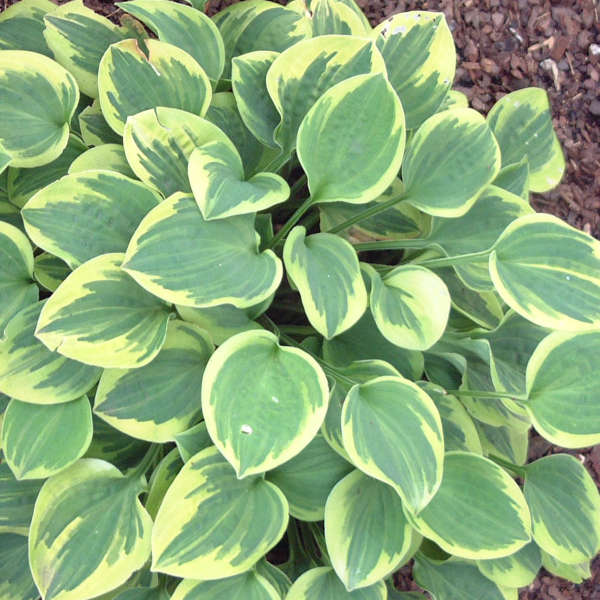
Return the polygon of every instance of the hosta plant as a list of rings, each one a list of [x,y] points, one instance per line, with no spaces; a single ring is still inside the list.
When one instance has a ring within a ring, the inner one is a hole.
[[[294,0],[284,7],[265,0],[242,1],[208,19],[202,0],[183,4],[162,0],[125,1],[119,26],[74,0],[58,7],[47,0],[22,0],[0,15],[0,405],[2,420],[0,479],[0,600],[231,600],[377,600],[425,597],[395,590],[392,573],[414,558],[414,580],[438,600],[510,600],[544,568],[565,578],[581,582],[600,547],[600,496],[584,465],[566,452],[526,463],[531,428],[555,445],[573,449],[600,443],[600,243],[553,217],[533,213],[529,194],[556,186],[565,168],[545,92],[529,87],[506,95],[485,116],[468,107],[466,96],[452,89],[457,54],[444,15],[427,11],[398,14],[372,28],[352,0]]]

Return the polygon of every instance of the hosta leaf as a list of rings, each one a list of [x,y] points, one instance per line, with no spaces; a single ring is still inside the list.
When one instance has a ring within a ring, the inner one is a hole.
[[[327,500],[325,511],[325,536],[329,555],[336,573],[348,590],[367,587],[386,577],[404,561],[408,559],[415,543],[420,541],[420,536],[409,524],[402,512],[402,501],[394,489],[355,470],[339,482],[333,489]]]
[[[130,241],[123,267],[144,288],[167,301],[187,306],[206,307],[229,304],[241,309],[257,304],[271,295],[278,288],[282,275],[282,264],[272,251],[258,252],[259,237],[253,227],[254,215],[244,215],[212,221],[204,220],[194,199],[189,195],[175,194],[151,211],[143,220]],[[196,240],[194,244],[189,243],[190,239]]]
[[[242,214],[255,213],[281,203],[288,199],[290,191],[288,185],[284,179],[273,173],[259,173],[244,181],[244,169],[240,155],[232,144],[221,141],[217,141],[205,145],[193,151],[189,159],[188,172],[191,188],[203,216],[206,220],[219,219]]]
[[[101,166],[103,170],[113,171],[135,179],[135,175],[128,164],[122,144],[116,144],[108,143],[91,148],[76,158],[70,165],[68,173],[73,174],[96,169]]]
[[[462,91],[450,89],[447,93],[442,102],[436,111],[437,112],[442,112],[443,110],[447,110],[457,108],[467,108],[469,104],[468,98]]]
[[[27,233],[35,244],[63,260],[72,268],[102,254],[126,251],[130,239],[143,217],[161,201],[160,196],[143,184],[117,172],[102,170],[93,170],[66,176],[52,183],[36,194],[21,210]]]
[[[5,8],[0,16],[0,50],[25,50],[42,54],[52,58],[52,53],[45,42],[43,34],[44,26],[43,18],[46,13],[57,9],[55,5],[49,1],[38,5],[25,0],[17,3],[20,8],[14,10],[13,5]]]
[[[185,431],[175,434],[175,442],[179,453],[184,463],[188,461],[193,456],[202,450],[212,445],[212,441],[207,431],[206,423],[203,421]]]
[[[232,88],[242,120],[255,137],[265,145],[273,148],[277,146],[274,137],[274,132],[280,120],[279,114],[276,107],[268,93],[266,85],[266,76],[270,67],[279,54],[273,51],[255,51],[232,58]]]
[[[26,236],[17,228],[4,222],[0,222],[0,283],[0,340],[7,322],[21,309],[38,301],[39,291],[32,279],[34,262],[33,257],[33,251],[30,243]]]
[[[42,252],[35,257],[34,262],[34,270],[33,275],[38,284],[48,290],[53,292],[68,275],[71,271],[67,265],[63,261],[48,253]]]
[[[27,535],[37,497],[43,482],[39,480],[19,481],[14,476],[6,462],[2,461],[0,465],[0,534],[9,533]]]
[[[423,355],[419,352],[403,349],[393,344],[381,335],[375,323],[370,310],[366,311],[359,321],[350,329],[331,340],[325,340],[323,344],[323,356],[327,361],[339,366],[346,366],[354,361],[378,359],[387,362],[398,370],[400,374],[409,379],[419,379],[423,371]]]
[[[600,346],[600,334],[596,332],[577,334],[555,332],[548,336],[537,346],[527,366],[527,409],[537,430],[546,438],[556,444],[570,448],[577,448],[600,443],[600,407],[597,400],[596,391],[598,387],[598,350]]]
[[[79,115],[78,119],[83,140],[89,146],[94,146],[111,143],[122,143],[122,137],[115,133],[106,122],[102,113],[98,100],[94,100],[92,104],[84,109]]]
[[[278,592],[283,600],[285,597],[291,586],[291,582],[287,575],[279,568],[275,566],[263,558],[256,564],[254,568],[257,574],[265,578]]]
[[[379,52],[367,39],[338,35],[330,35],[304,40],[287,49],[275,59],[268,72],[266,79],[268,91],[280,115],[281,119],[275,133],[275,140],[282,149],[284,158],[288,156],[296,145],[296,136],[302,121],[314,103],[314,99],[318,98],[336,84],[355,75],[385,72],[385,65]],[[327,160],[332,160],[332,156],[328,154]],[[395,135],[401,135],[398,130]],[[361,155],[363,161],[367,158]]]
[[[454,79],[456,63],[456,51],[450,30],[442,12],[413,11],[392,16],[381,23],[374,31],[378,35],[376,43],[384,58],[390,82],[398,94],[405,111],[407,128],[415,129],[426,119],[435,113],[445,97]]]
[[[12,225],[24,233],[24,228],[20,214],[20,210],[9,202],[7,199],[8,195],[0,190],[0,222]]]
[[[381,277],[370,265],[364,264],[363,268],[368,274],[370,281],[370,306],[376,325],[383,336],[395,345],[412,350],[426,350],[435,344],[441,337],[446,327],[450,310],[451,299],[448,289],[442,279],[428,269],[415,265],[398,266]]]
[[[43,479],[55,474],[69,466],[81,457],[87,449],[92,439],[92,419],[90,405],[87,397],[84,396],[74,401],[46,406],[25,403],[13,399],[6,410],[2,426],[2,434],[3,450],[8,464],[18,479]]]
[[[545,90],[538,88],[525,88],[506,95],[493,106],[488,115],[487,120],[500,146],[503,166],[511,165],[520,161],[525,155],[529,164],[529,188],[535,192],[545,192],[555,187],[559,182],[565,170],[565,160],[557,137],[553,127],[548,96]]]
[[[176,476],[183,466],[183,462],[177,449],[173,448],[158,464],[152,473],[149,483],[149,490],[145,500],[144,506],[154,521],[157,513],[166,493]]]
[[[159,40],[174,45],[187,52],[203,68],[210,80],[216,84],[220,77],[224,67],[225,53],[223,42],[220,34],[214,22],[199,10],[165,0],[135,0],[118,3],[119,7],[135,17],[157,34]]]
[[[94,412],[114,427],[133,437],[161,443],[174,440],[175,434],[185,431],[201,417],[200,390],[205,366],[214,348],[206,333],[196,326],[179,321],[171,321],[168,326],[166,339],[158,355],[148,364],[140,368],[128,369],[108,369],[104,371],[99,383],[95,399]]]
[[[387,589],[384,582],[380,581],[368,587],[348,592],[331,567],[317,567],[307,571],[294,582],[285,600],[312,600],[317,598],[321,600],[387,600]]]
[[[47,301],[43,301],[28,306],[14,316],[5,329],[4,338],[0,340],[0,391],[20,401],[38,404],[56,404],[74,400],[82,396],[96,383],[100,376],[100,369],[70,359],[47,348],[34,334],[40,315]]]
[[[25,51],[7,50],[0,53],[0,142],[7,154],[12,157],[11,167],[34,167],[46,164],[54,160],[62,153],[69,139],[69,124],[77,106],[79,98],[79,93],[76,82],[72,75],[57,63],[47,57],[37,53]]]
[[[403,165],[403,177],[406,200],[422,211],[436,216],[457,217],[467,212],[488,184],[492,182],[500,168],[500,150],[489,127],[482,116],[474,110],[466,108],[439,113],[427,119],[414,134],[407,148]]]
[[[70,135],[67,145],[59,157],[53,161],[43,166],[27,169],[9,168],[7,178],[9,202],[21,209],[31,197],[37,192],[61,177],[67,174],[70,164],[88,148],[76,135]]]
[[[507,421],[507,425],[498,427],[490,425],[486,423],[477,423],[477,428],[484,454],[488,456],[493,455],[504,459],[515,464],[520,465],[524,464],[527,459],[529,447],[529,429],[521,427],[521,423],[513,424]]]
[[[310,109],[300,124],[297,139],[297,155],[308,178],[308,184],[313,202],[344,202],[362,204],[372,201],[382,194],[395,179],[402,163],[406,134],[402,105],[383,72],[352,77],[335,85],[325,92]]]
[[[105,254],[86,262],[70,274],[54,293],[44,306],[37,325],[36,336],[50,349],[58,351],[62,355],[82,362],[107,368],[129,368],[140,367],[149,362],[157,355],[165,339],[169,310],[167,305],[141,288],[120,268],[123,258],[122,253]],[[115,321],[113,316],[118,313],[120,318]]]
[[[231,142],[220,129],[205,119],[184,111],[171,108],[158,107],[152,110],[148,110],[129,118],[124,133],[123,143],[128,162],[139,179],[148,185],[158,190],[166,197],[179,191],[190,192],[187,164],[192,151],[197,147],[213,141]]]
[[[83,5],[82,0],[73,0],[47,14],[44,20],[45,25],[44,36],[54,56],[55,60],[68,70],[75,78],[81,92],[92,98],[98,97],[98,66],[103,55],[110,45],[121,41],[127,37],[125,31],[115,25],[109,20]]]
[[[115,597],[115,600],[170,600],[171,597],[165,587],[157,586],[155,587],[138,587],[126,590],[122,592]]]
[[[354,382],[359,383],[365,383],[377,377],[386,376],[398,376],[399,372],[391,365],[381,360],[361,360],[350,363],[348,366],[335,368],[341,377],[335,380],[331,389],[327,413],[321,428],[322,433],[325,439],[336,452],[350,462],[348,455],[343,445],[342,432],[342,410],[346,397]]]
[[[280,540],[288,523],[287,503],[281,491],[270,483],[259,477],[237,479],[234,471],[214,446],[200,452],[187,462],[167,492],[158,513],[153,531],[153,570],[177,576],[208,580],[213,580],[244,573]]]
[[[5,600],[35,600],[39,599],[39,593],[33,581],[29,567],[28,558],[28,540],[26,536],[3,532],[0,536],[0,599]]]
[[[600,523],[598,519],[600,512],[600,495],[596,485],[583,465],[574,457],[564,454],[558,454],[536,460],[525,467],[525,480],[524,493],[531,512],[533,527],[533,537],[538,546],[562,562],[573,564],[590,560],[600,551]]]
[[[430,561],[420,555],[415,564],[413,571],[415,580],[420,586],[430,592],[436,600],[472,600],[477,597],[487,600],[517,600],[517,591],[504,588],[488,579],[480,573],[475,565],[459,560],[451,560],[441,563]]]
[[[497,241],[489,260],[490,275],[496,289],[506,303],[525,318],[540,326],[558,330],[579,331],[597,329],[600,322],[600,281],[598,274],[600,267],[600,242],[551,215],[535,214],[519,218],[506,228]]]
[[[370,31],[369,25],[349,6],[342,1],[334,0],[313,0],[310,4],[310,9],[312,13],[312,17],[313,37],[330,34],[353,35],[367,37]]]
[[[542,565],[549,573],[576,583],[581,583],[584,579],[588,579],[592,577],[592,574],[590,570],[590,562],[586,561],[582,563],[568,564],[560,561],[542,550],[541,552],[542,558]]]
[[[527,201],[529,198],[529,163],[526,155],[521,161],[504,166],[499,172],[492,184],[513,193]]]
[[[411,522],[421,534],[432,540],[444,550],[457,556],[474,559],[489,559],[511,555],[530,541],[531,521],[527,503],[518,485],[505,471],[490,460],[474,454],[455,451],[446,454],[441,486],[431,501],[418,515],[408,514]]]
[[[338,236],[326,233],[317,233],[307,237],[305,227],[297,226],[291,231],[286,240],[283,253],[283,257],[287,272],[300,292],[306,316],[315,329],[328,340],[351,328],[360,319],[367,307],[367,292],[362,278],[356,253],[350,244]]]
[[[482,251],[491,248],[505,228],[519,217],[533,213],[533,211],[527,202],[509,192],[495,186],[488,186],[465,214],[457,218],[446,218],[434,217],[431,222],[431,229],[427,238],[428,242],[441,248],[446,255],[452,256]],[[465,264],[458,264],[454,267],[457,274],[469,288],[479,291],[488,291],[494,288],[490,277],[487,257],[483,257],[481,260]]]
[[[270,470],[284,463],[298,454],[315,436],[326,414],[328,401],[328,387],[325,375],[314,359],[302,350],[279,346],[277,338],[267,331],[251,331],[236,335],[219,347],[208,362],[202,386],[202,408],[208,431],[214,443],[231,464],[240,478]]]
[[[273,2],[262,0],[253,0],[240,4],[234,4],[221,11],[215,16],[214,20],[222,35],[225,46],[225,67],[222,75],[224,79],[231,79],[231,60],[239,55],[255,51],[273,51],[280,52],[293,45],[303,39],[311,36],[311,29],[310,21],[303,15]]]
[[[23,0],[13,5],[9,6],[0,13],[0,22],[8,20],[14,17],[27,17],[41,19],[48,12],[56,9],[56,5],[50,0]]]
[[[77,600],[91,598],[114,589],[127,580],[130,575],[144,565],[150,554],[151,519],[137,498],[145,486],[145,480],[126,478],[112,464],[96,459],[82,459],[61,473],[50,478],[43,486],[36,503],[29,536],[29,557],[34,580],[44,599]]]
[[[522,587],[530,585],[535,579],[542,565],[542,558],[539,549],[535,542],[531,542],[525,546],[514,554],[506,557],[489,560],[483,560],[477,561],[477,567],[482,574],[499,585],[514,588]]]
[[[290,460],[266,474],[266,479],[276,485],[284,494],[290,506],[290,513],[293,517],[305,521],[318,521],[323,520],[327,498],[333,487],[346,475],[353,469],[352,465],[334,452],[321,434],[317,434],[304,450]]]
[[[415,384],[401,377],[383,376],[353,387],[347,395],[342,411],[342,433],[344,446],[353,463],[365,473],[392,486],[412,511],[419,512],[429,503],[439,487],[442,476],[442,467],[444,447],[440,416],[431,398]]]
[[[442,387],[429,382],[422,381],[417,383],[430,397],[435,403],[441,418],[445,451],[458,450],[482,454],[481,442],[473,420],[459,400],[454,396],[446,393]]]
[[[115,132],[122,134],[128,117],[157,106],[180,109],[202,117],[209,106],[212,92],[210,81],[201,66],[186,52],[173,45],[153,39],[146,39],[147,55],[142,51],[136,39],[128,39],[110,46],[101,60],[98,75],[99,99],[103,114],[107,122]]]
[[[280,600],[280,595],[267,579],[253,571],[249,571],[246,573],[214,581],[195,581],[191,579],[185,579],[179,584],[171,598],[175,600],[219,600],[226,598],[233,600]]]

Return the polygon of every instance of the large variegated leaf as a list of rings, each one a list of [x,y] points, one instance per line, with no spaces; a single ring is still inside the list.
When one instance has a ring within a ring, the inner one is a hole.
[[[67,145],[59,157],[47,164],[33,168],[9,168],[7,176],[7,187],[9,202],[21,209],[35,193],[63,176],[67,174],[70,164],[88,148],[77,136],[70,134]]]
[[[98,97],[98,69],[101,58],[110,45],[121,41],[128,37],[125,31],[115,25],[108,19],[85,7],[82,0],[72,0],[44,17],[45,27],[44,36],[48,45],[53,53],[55,60],[68,70],[75,78],[81,92],[92,98]]]
[[[34,277],[39,285],[52,292],[61,284],[71,271],[67,265],[63,261],[48,253],[42,252],[35,257],[34,262]]]
[[[297,155],[308,178],[308,185],[313,202],[344,202],[360,204],[370,202],[382,194],[395,179],[402,163],[406,134],[402,105],[383,72],[352,77],[335,85],[325,92],[310,109],[300,124],[297,139]]]
[[[378,36],[376,42],[384,58],[390,82],[398,94],[404,108],[407,128],[415,129],[426,119],[434,114],[444,99],[454,79],[456,64],[456,51],[451,32],[442,13],[422,11],[413,11],[392,16],[381,23],[374,31]]]
[[[77,399],[86,393],[100,378],[100,369],[68,358],[47,348],[34,334],[41,313],[47,301],[43,301],[31,305],[16,314],[6,327],[3,339],[0,339],[0,391],[20,401],[38,404],[57,404]]]
[[[501,148],[503,166],[517,163],[526,156],[529,166],[529,188],[535,192],[545,192],[555,187],[559,182],[565,170],[565,160],[557,137],[553,127],[548,96],[545,90],[538,88],[525,88],[506,95],[493,106],[488,115],[487,120]]]
[[[326,233],[318,233],[306,237],[306,229],[299,225],[291,231],[286,240],[283,253],[283,257],[287,273],[299,290],[306,315],[312,326],[328,340],[351,328],[360,319],[367,307],[367,292],[362,278],[356,253],[350,244],[338,236]]]
[[[12,225],[0,221],[0,340],[7,322],[21,309],[38,301],[39,291],[33,280],[33,268],[34,264],[32,247],[26,236],[18,229]]]
[[[28,540],[26,536],[10,533],[0,533],[0,599],[5,600],[36,600],[40,597],[32,578],[28,561]]]
[[[285,600],[313,600],[317,598],[321,600],[387,600],[387,589],[384,582],[380,581],[368,587],[348,592],[342,582],[331,567],[317,567],[307,571],[294,582]]]
[[[467,212],[488,184],[492,182],[500,168],[500,150],[489,127],[482,116],[474,110],[466,108],[441,112],[427,119],[418,129],[408,145],[403,165],[403,177],[406,200],[419,209],[429,214],[445,217],[458,217]]]
[[[480,572],[489,579],[502,586],[513,588],[517,588],[530,585],[535,579],[542,565],[542,559],[539,547],[532,541],[514,554],[506,557],[488,560],[481,560],[477,561],[477,566]]]
[[[369,264],[363,264],[363,270],[367,273],[370,280],[370,306],[376,325],[383,336],[395,345],[412,350],[426,350],[435,344],[441,337],[446,327],[450,311],[451,301],[448,289],[442,279],[426,268],[416,265],[402,265],[381,276]]]
[[[6,462],[2,461],[0,465],[0,534],[9,533],[27,535],[32,517],[35,502],[43,482],[39,480],[19,481],[14,476]]]
[[[276,485],[285,495],[290,507],[290,513],[293,517],[305,521],[318,521],[323,520],[325,512],[325,505],[328,496],[334,486],[353,469],[352,465],[332,449],[319,432],[313,439],[298,455],[266,474],[266,479]]]
[[[506,303],[525,318],[542,327],[570,331],[581,331],[597,329],[600,321],[600,242],[551,215],[535,214],[519,218],[506,228],[497,241],[489,260],[490,275],[496,289]]]
[[[266,76],[270,67],[279,54],[273,51],[255,51],[235,57],[232,61],[232,87],[241,117],[248,128],[257,139],[267,146],[275,148],[277,145],[274,139],[274,132],[280,120],[278,111],[267,91],[266,82]]]
[[[277,338],[267,331],[249,331],[232,337],[213,354],[206,368],[202,386],[202,408],[208,431],[214,443],[231,464],[240,478],[270,470],[284,463],[298,454],[314,438],[326,414],[328,401],[328,387],[325,375],[314,359],[302,350],[279,346]]]
[[[440,488],[429,504],[417,515],[407,513],[408,518],[421,534],[437,543],[445,551],[460,557],[475,559],[490,559],[511,555],[531,540],[531,520],[528,507],[520,488],[505,471],[490,460],[474,454],[456,451],[447,453],[444,462],[443,476]]]
[[[48,0],[23,0],[5,8],[0,15],[0,50],[25,50],[42,54],[52,58],[52,54],[43,37],[44,23],[43,17],[46,13],[56,10],[56,5]]]
[[[599,383],[600,371],[598,367],[598,360],[600,349],[600,335],[597,331],[579,334],[556,332],[548,336],[537,346],[527,366],[527,409],[537,430],[547,439],[558,445],[570,448],[578,448],[600,443],[600,407],[596,395]]]
[[[212,94],[210,81],[202,68],[188,53],[173,45],[153,39],[146,39],[147,56],[135,39],[128,39],[110,46],[101,60],[98,75],[99,98],[103,116],[116,133],[122,134],[128,117],[157,106],[176,108],[202,117],[208,108]]]
[[[356,469],[339,482],[333,489],[327,500],[325,511],[325,536],[328,552],[333,566],[338,576],[349,591],[367,587],[386,577],[408,559],[422,538],[411,526],[403,515],[402,502],[395,490],[381,482],[371,478]]]
[[[352,328],[330,340],[325,340],[323,344],[323,356],[329,362],[338,366],[346,366],[355,361],[370,360],[382,360],[396,368],[400,374],[409,379],[418,380],[423,372],[423,356],[420,352],[402,349],[388,341],[379,331],[372,316],[371,311],[367,310],[361,318]]]
[[[91,148],[73,160],[68,169],[68,174],[73,174],[96,169],[101,165],[103,170],[113,171],[135,179],[135,175],[128,164],[122,144],[107,143]]]
[[[253,227],[254,215],[244,215],[211,221],[204,220],[193,197],[183,194],[174,194],[154,209],[143,219],[130,242],[123,267],[137,282],[150,292],[167,301],[187,306],[208,307],[230,303],[238,308],[245,308],[258,303],[270,296],[278,288],[282,275],[282,264],[272,251],[258,252],[259,237]],[[190,239],[195,240],[194,244],[189,243]]]
[[[244,214],[255,213],[286,201],[290,192],[289,187],[285,180],[275,173],[257,173],[245,182],[244,177],[244,167],[240,156],[233,144],[217,141],[205,145],[193,151],[189,159],[188,172],[191,188],[203,216],[206,220],[219,219]]]
[[[130,239],[143,217],[160,202],[161,196],[143,184],[116,172],[104,170],[93,170],[66,176],[52,183],[36,194],[22,209],[22,215],[28,235],[35,244],[63,260],[72,268],[102,254],[126,251]]]
[[[84,109],[79,115],[78,119],[83,140],[89,146],[94,146],[111,143],[122,143],[121,136],[115,133],[106,122],[102,113],[98,100],[96,99],[92,104]]]
[[[169,323],[165,342],[157,356],[148,364],[140,368],[130,369],[108,369],[104,371],[99,383],[95,399],[94,412],[114,427],[133,437],[161,443],[174,440],[175,434],[185,431],[198,421],[201,416],[200,390],[205,366],[214,348],[211,341],[203,330],[194,325],[177,320]]]
[[[126,2],[118,3],[119,7],[135,17],[156,33],[160,40],[181,48],[194,58],[214,84],[218,81],[224,68],[225,52],[221,36],[216,26],[210,18],[195,8],[164,0],[133,0]]]
[[[416,561],[413,571],[414,578],[418,585],[430,592],[436,600],[473,600],[477,598],[488,600],[517,600],[517,590],[502,587],[482,575],[474,564],[459,560],[453,559],[443,562],[430,561],[424,556],[420,555]]]
[[[255,51],[271,51],[280,52],[293,45],[303,39],[311,36],[312,30],[309,19],[295,11],[266,0],[250,0],[249,2],[237,3],[219,12],[214,19],[215,23],[219,29],[224,40],[226,57],[223,79],[231,79],[231,60],[239,55]]]
[[[214,141],[230,142],[224,133],[217,127],[205,119],[178,109],[158,107],[152,110],[148,110],[129,118],[125,127],[123,143],[128,162],[138,178],[148,185],[158,190],[166,197],[179,191],[191,192],[188,176],[188,159],[195,148]]]
[[[380,53],[369,40],[350,36],[336,35],[328,35],[301,41],[285,51],[277,57],[269,69],[266,79],[268,91],[280,115],[281,119],[275,133],[275,140],[282,149],[283,156],[287,157],[296,146],[296,136],[302,121],[314,103],[314,99],[318,98],[337,83],[356,75],[371,73],[385,73],[385,65]],[[334,158],[329,154],[328,160]]]
[[[92,439],[92,419],[90,405],[87,397],[83,396],[79,399],[64,403],[51,405],[36,405],[22,402],[12,399],[6,411],[2,425],[2,444],[7,463],[18,479],[43,479],[55,474],[69,466],[81,457],[87,449]]]
[[[129,368],[140,367],[149,362],[157,355],[165,339],[170,307],[140,287],[121,268],[123,253],[105,254],[86,262],[71,273],[52,295],[42,309],[35,334],[49,349],[85,363],[106,368]],[[114,319],[115,314],[119,314],[119,319]]]
[[[339,375],[331,389],[327,414],[321,428],[322,433],[325,439],[336,452],[346,459],[350,460],[343,445],[342,432],[342,409],[347,395],[354,383],[365,383],[374,378],[384,376],[398,376],[399,372],[391,365],[381,360],[358,360],[344,367],[337,367],[336,370]]]
[[[126,581],[133,572],[141,568],[150,556],[151,519],[137,498],[145,486],[145,480],[125,477],[112,464],[96,459],[82,459],[64,471],[50,478],[43,486],[36,503],[29,535],[29,548],[30,564],[35,582],[44,600],[77,600],[94,597],[114,589]]]
[[[214,580],[244,573],[278,542],[285,532],[288,520],[288,505],[281,491],[275,486],[259,477],[237,479],[234,471],[214,446],[194,455],[184,466],[167,492],[159,510],[154,527],[152,540],[153,570],[177,576],[206,580]]]
[[[196,581],[192,579],[185,579],[176,588],[171,600],[221,600],[225,598],[233,600],[238,598],[248,600],[280,600],[281,598],[278,592],[267,579],[256,572],[251,570],[243,574],[214,581]]]
[[[77,106],[79,98],[79,91],[75,80],[72,75],[56,62],[38,53],[25,51],[7,50],[0,53],[0,144],[11,158],[11,167],[34,167],[46,164],[54,160],[62,153],[69,139],[69,124]]]
[[[342,411],[342,433],[344,447],[354,464],[365,473],[392,486],[410,509],[417,513],[428,505],[440,485],[444,449],[441,419],[432,399],[415,384],[401,377],[385,376],[352,387],[346,398]]]
[[[343,1],[337,0],[313,0],[310,4],[310,9],[312,13],[312,21],[313,37],[330,34],[351,35],[367,37],[370,32],[370,27],[363,14],[356,11]]]
[[[592,559],[600,549],[600,495],[596,485],[584,466],[574,457],[564,454],[557,454],[536,460],[525,467],[525,483],[524,492],[531,512],[533,527],[533,537],[538,546],[559,560],[569,564],[580,563]]]

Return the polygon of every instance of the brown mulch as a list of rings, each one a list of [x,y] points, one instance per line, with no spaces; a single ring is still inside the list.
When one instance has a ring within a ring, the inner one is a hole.
[[[549,95],[556,129],[566,156],[567,172],[558,188],[544,195],[536,195],[532,202],[537,210],[556,215],[600,239],[600,0],[357,0],[373,24],[394,13],[412,10],[438,10],[444,12],[453,33],[459,56],[455,87],[467,94],[472,106],[485,114],[503,94],[529,86],[545,88]],[[600,557],[592,565],[592,578],[579,586],[542,572],[537,580],[520,594],[520,600],[600,600]],[[596,481],[600,483],[600,446],[570,452],[581,459]],[[534,434],[531,441],[530,460],[561,450]],[[100,0],[85,0],[86,5],[116,21],[122,13],[113,3]],[[411,580],[409,564],[397,576],[399,588],[405,590],[418,589]],[[208,14],[213,14],[234,0],[209,0]],[[16,1],[0,0],[0,11]]]

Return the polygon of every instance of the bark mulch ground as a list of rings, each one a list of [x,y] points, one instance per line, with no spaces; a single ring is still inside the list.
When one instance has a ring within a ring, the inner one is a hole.
[[[533,197],[532,203],[537,210],[557,215],[572,225],[600,238],[600,0],[357,0],[373,24],[397,12],[412,10],[434,10],[444,12],[454,36],[459,56],[455,87],[467,95],[472,106],[485,114],[503,94],[526,87],[537,86],[547,90],[552,108],[554,124],[566,156],[567,172],[561,184],[551,192]],[[579,585],[570,583],[542,571],[537,580],[520,594],[520,600],[600,600],[600,557],[592,564],[592,578]],[[587,467],[597,484],[600,480],[600,446],[571,452]],[[530,460],[561,451],[533,433],[531,438]],[[116,21],[122,12],[113,3],[100,0],[85,0],[85,4]],[[404,590],[418,589],[411,579],[411,564],[400,571],[397,578],[398,588]],[[208,13],[213,14],[233,0],[209,0]],[[16,0],[0,0],[1,11]]]

